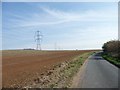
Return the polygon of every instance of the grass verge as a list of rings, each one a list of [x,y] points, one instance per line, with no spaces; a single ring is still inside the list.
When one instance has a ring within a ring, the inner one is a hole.
[[[62,67],[64,66],[60,67],[63,68],[63,69],[60,70],[59,74],[60,76],[58,80],[59,81],[50,85],[51,88],[69,88],[71,86],[73,77],[78,71],[79,69],[83,64],[86,59],[92,54],[94,53],[92,52],[88,52],[90,53],[86,53],[79,56],[73,59],[73,61],[69,62],[65,62],[64,65],[65,65],[64,68]]]
[[[110,55],[103,53],[102,52],[102,57],[111,63],[120,68],[120,60],[117,58],[113,57]]]
[[[73,61],[69,62],[67,67],[63,72],[63,74],[64,72],[63,77],[67,76],[66,81],[65,79],[66,83],[63,84],[64,89],[65,88],[69,88],[70,87],[72,83],[72,79],[74,75],[78,72],[79,68],[82,66],[85,61],[93,52],[89,52],[91,53],[86,53],[79,56],[74,59]]]
[[[72,85],[72,81],[74,76],[78,71],[81,66],[82,66],[84,62],[90,55],[94,53],[93,51],[91,52],[85,53],[78,56],[71,61],[67,61],[67,60],[64,62],[54,66],[53,69],[50,70],[46,73],[41,76],[42,75],[38,75],[34,81],[35,81],[34,84],[33,84],[29,86],[28,84],[28,87],[35,88],[68,88]]]

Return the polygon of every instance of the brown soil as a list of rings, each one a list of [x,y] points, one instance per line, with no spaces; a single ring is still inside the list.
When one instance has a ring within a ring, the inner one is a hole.
[[[2,76],[3,82],[2,80],[3,87],[23,87],[32,84],[36,76],[40,75],[44,75],[44,73],[53,68],[53,66],[57,65],[62,62],[66,61],[70,61],[71,60],[77,56],[86,52],[88,52],[91,50],[85,51],[54,51],[43,51],[27,50],[9,50],[7,51],[3,51],[2,54]]]

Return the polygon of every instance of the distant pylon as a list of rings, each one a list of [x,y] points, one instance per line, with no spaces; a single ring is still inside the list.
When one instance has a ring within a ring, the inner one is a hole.
[[[56,51],[57,49],[57,43],[55,41],[55,45],[54,46]]]
[[[35,36],[36,46],[36,50],[42,50],[41,45],[42,37],[44,36],[42,34],[39,30],[35,32]]]

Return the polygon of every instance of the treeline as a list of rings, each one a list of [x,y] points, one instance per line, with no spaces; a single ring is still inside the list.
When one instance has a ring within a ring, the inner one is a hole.
[[[104,58],[109,60],[113,62],[115,64],[120,64],[120,41],[118,40],[113,40],[109,41],[105,43],[104,44],[102,48],[103,48],[103,56]]]

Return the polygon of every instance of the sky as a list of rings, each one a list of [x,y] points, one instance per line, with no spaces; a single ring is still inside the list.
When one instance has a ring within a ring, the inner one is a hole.
[[[119,2],[119,0],[0,0],[3,2]]]
[[[55,48],[58,50],[73,50],[77,49],[81,50],[88,49],[101,49],[102,45],[106,42],[110,40],[113,40],[118,38],[118,3],[116,2],[3,2],[2,5],[2,48],[3,50],[8,49],[15,49],[32,48],[36,48],[35,36],[35,32],[38,30],[41,31],[43,36],[42,39],[41,45],[43,50],[54,50]]]

